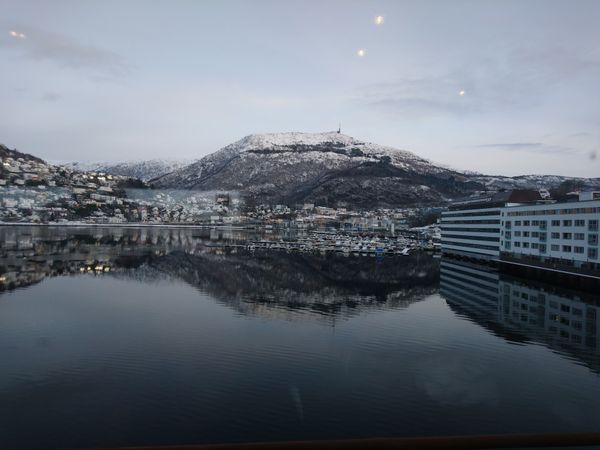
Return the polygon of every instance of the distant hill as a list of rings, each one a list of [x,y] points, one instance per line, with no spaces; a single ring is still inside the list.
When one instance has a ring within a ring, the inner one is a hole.
[[[159,177],[179,169],[188,165],[193,161],[189,160],[183,160],[179,161],[158,159],[152,159],[154,160],[134,161],[115,163],[84,163],[74,162],[67,165],[75,170],[84,171],[104,172],[113,175],[135,178],[145,181]]]
[[[191,164],[149,181],[153,187],[206,190],[234,190],[243,192],[251,202],[292,204],[305,202],[331,206],[344,206],[361,208],[432,204],[439,204],[451,199],[480,191],[519,188],[547,189],[555,187],[572,177],[534,175],[517,177],[490,176],[456,171],[427,160],[407,151],[361,141],[349,136],[332,132],[320,133],[283,133],[250,135]],[[582,179],[583,186],[600,187],[600,179]]]
[[[209,191],[239,191],[249,204],[283,204],[292,205],[306,203],[327,206],[369,209],[376,207],[391,207],[440,205],[450,200],[482,192],[516,188],[543,189],[558,192],[574,185],[579,189],[600,189],[600,178],[581,178],[552,175],[494,176],[454,170],[432,162],[407,151],[365,142],[334,132],[321,133],[283,133],[250,135],[194,162],[161,160],[153,160],[136,162],[83,164],[73,163],[66,166],[53,166],[36,157],[0,146],[0,158],[20,159],[45,166],[41,169],[55,173],[56,186],[69,185],[75,173],[90,172],[104,172],[117,177],[143,180],[155,188],[183,189]],[[0,165],[0,178],[9,178],[8,172]]]
[[[21,158],[26,161],[33,161],[39,163],[45,163],[45,161],[40,158],[34,156],[30,154],[20,152],[15,149],[10,149],[4,145],[0,143],[0,158],[4,159],[5,158],[10,158],[17,159]]]

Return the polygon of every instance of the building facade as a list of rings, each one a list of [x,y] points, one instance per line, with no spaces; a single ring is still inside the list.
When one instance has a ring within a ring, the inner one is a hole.
[[[576,202],[514,206],[502,209],[501,216],[500,257],[507,261],[560,268],[572,268],[584,270],[600,271],[599,247],[600,219],[600,200],[585,200]]]
[[[441,217],[442,253],[478,259],[600,277],[600,193],[581,193],[579,202],[553,203],[520,191],[512,191],[453,204]]]
[[[500,256],[501,214],[503,208],[508,205],[518,205],[526,202],[543,201],[540,193],[536,191],[524,190],[511,190],[455,202],[450,206],[449,211],[443,212],[441,219],[442,243],[442,252],[481,259],[497,260]]]

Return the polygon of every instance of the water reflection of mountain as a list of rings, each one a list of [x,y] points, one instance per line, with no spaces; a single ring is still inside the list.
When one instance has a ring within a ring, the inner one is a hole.
[[[371,257],[290,253],[279,251],[251,252],[243,248],[229,245],[243,243],[249,236],[242,233],[216,233],[210,230],[168,229],[151,228],[141,229],[82,229],[30,227],[0,227],[0,274],[4,279],[2,286],[9,289],[27,286],[49,277],[87,273],[136,279],[143,282],[153,282],[160,278],[177,279],[191,285],[244,314],[290,317],[299,311],[304,315],[349,315],[368,308],[404,307],[438,290],[439,261],[426,254],[416,254],[409,257],[390,257],[379,261]]]
[[[497,335],[514,342],[540,342],[552,349],[571,356],[582,362],[596,372],[600,373],[600,336],[598,332],[600,325],[600,296],[558,288],[553,286],[533,285],[526,281],[507,277],[488,267],[445,259],[441,261],[440,274],[440,292],[454,311],[488,329]]]

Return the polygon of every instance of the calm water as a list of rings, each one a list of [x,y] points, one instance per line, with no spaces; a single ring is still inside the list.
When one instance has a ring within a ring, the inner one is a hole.
[[[600,299],[506,278],[486,269],[433,258],[426,254],[391,258],[353,257],[250,252],[221,245],[242,242],[244,235],[184,230],[0,228],[0,359],[0,448],[29,449],[360,437],[600,430]]]

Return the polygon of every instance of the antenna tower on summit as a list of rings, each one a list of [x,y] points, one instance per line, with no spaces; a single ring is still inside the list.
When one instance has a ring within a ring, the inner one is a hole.
[[[337,134],[341,134],[341,123],[339,123],[339,127],[337,133]]]

